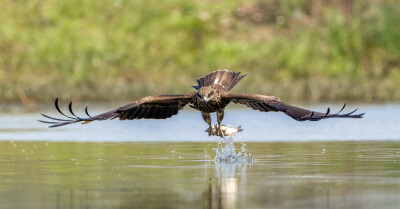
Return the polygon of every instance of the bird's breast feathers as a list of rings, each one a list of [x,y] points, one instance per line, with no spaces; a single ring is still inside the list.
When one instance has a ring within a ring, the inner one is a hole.
[[[223,109],[229,104],[229,100],[222,100],[220,97],[216,96],[215,96],[207,102],[204,101],[199,99],[195,99],[194,103],[192,104],[192,108],[196,109],[202,112],[210,113],[215,112],[219,110]]]

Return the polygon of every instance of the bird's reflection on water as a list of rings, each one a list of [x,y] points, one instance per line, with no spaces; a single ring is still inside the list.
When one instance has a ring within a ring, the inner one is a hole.
[[[181,206],[183,197],[172,191],[163,191],[163,194],[157,195],[157,199],[148,197],[144,194],[140,194],[140,191],[134,189],[128,190],[72,190],[58,190],[55,194],[55,209],[68,208],[72,209],[77,208],[95,208],[102,205],[104,206],[117,205],[123,208],[156,208],[164,204],[164,208],[172,208]],[[248,164],[238,163],[214,162],[214,169],[208,169],[209,173],[208,185],[199,197],[195,198],[201,202],[204,209],[230,209],[245,208],[246,184],[246,176],[247,168],[251,163]],[[191,208],[199,208],[200,204]],[[112,198],[113,202],[106,202]],[[206,162],[206,166],[208,166],[209,162]]]
[[[237,154],[233,138],[229,137],[230,138],[225,138],[218,142],[217,148],[215,148],[216,156],[214,161],[215,167],[215,172],[214,177],[210,178],[208,190],[205,193],[205,208],[209,208],[214,209],[218,208],[229,209],[243,208],[245,202],[246,182],[246,177],[247,167],[251,165],[255,160],[253,156],[247,152],[245,148],[246,144],[241,143],[241,148]]]
[[[192,199],[187,204],[200,203],[190,208],[219,209],[228,209],[245,208],[246,184],[246,175],[248,167],[252,166],[255,158],[244,149],[246,145],[242,143],[236,148],[232,138],[226,138],[219,141],[215,149],[215,159],[203,161],[205,170],[201,178],[204,178],[202,189],[196,192],[200,195],[192,195],[183,189],[178,189],[181,185],[175,185],[167,180],[152,179],[140,188],[131,187],[125,190],[121,189],[111,190],[106,189],[96,190],[57,190],[55,200],[56,208],[95,208],[103,204],[131,208],[156,208],[160,206],[164,208],[180,208],[185,205],[185,199]],[[164,175],[168,175],[169,170],[174,168],[167,166],[153,166],[145,165],[143,166],[131,166],[134,168],[140,168],[141,172],[151,171],[146,175],[152,175],[152,170],[157,170],[164,173]],[[198,182],[190,182],[189,185],[198,185]],[[136,177],[132,175],[133,183],[137,181]],[[153,187],[157,187],[157,191],[153,191]],[[107,200],[114,200],[108,203]],[[182,185],[182,182],[177,183]]]
[[[214,178],[210,178],[208,190],[204,192],[204,201],[205,203],[204,208],[217,209],[229,209],[244,208],[245,201],[246,183],[246,172],[248,164],[236,163],[219,162],[215,162],[215,174]]]

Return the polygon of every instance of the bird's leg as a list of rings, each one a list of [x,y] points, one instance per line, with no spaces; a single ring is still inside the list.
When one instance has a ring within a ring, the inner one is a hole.
[[[217,121],[218,125],[217,130],[220,136],[223,137],[224,137],[223,131],[221,129],[221,123],[224,117],[224,110],[220,110],[218,111],[217,112]]]
[[[208,135],[210,136],[212,135],[212,131],[211,118],[210,113],[206,113],[202,112],[202,117],[205,122],[209,125]]]

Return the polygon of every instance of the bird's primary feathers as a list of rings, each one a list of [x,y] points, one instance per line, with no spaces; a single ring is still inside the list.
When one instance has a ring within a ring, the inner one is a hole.
[[[340,114],[345,107],[346,103],[338,113],[331,114],[329,107],[325,113],[308,110],[287,104],[280,101],[278,97],[246,93],[231,93],[230,90],[246,75],[240,75],[240,72],[236,72],[227,70],[217,70],[201,78],[197,79],[197,86],[192,86],[197,90],[189,94],[183,95],[171,95],[151,96],[145,97],[124,106],[115,109],[92,117],[89,114],[86,107],[85,112],[87,116],[83,118],[75,115],[72,109],[72,103],[69,104],[69,110],[72,116],[64,114],[60,109],[58,103],[58,98],[55,102],[55,107],[66,119],[55,118],[42,114],[45,117],[53,121],[44,121],[40,120],[40,122],[51,124],[50,127],[56,127],[79,122],[86,123],[103,120],[119,118],[121,120],[150,119],[165,119],[175,115],[188,104],[195,109],[201,111],[204,120],[211,126],[211,120],[210,113],[216,112],[219,126],[223,120],[224,108],[231,102],[244,105],[258,111],[265,112],[282,112],[294,119],[300,121],[316,121],[328,118],[362,118],[364,113],[358,114],[354,114],[357,109],[345,114]]]

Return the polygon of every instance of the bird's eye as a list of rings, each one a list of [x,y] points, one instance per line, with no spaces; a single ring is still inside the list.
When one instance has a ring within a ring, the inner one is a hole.
[[[210,92],[208,96],[210,97],[211,96],[215,93],[214,92]]]

